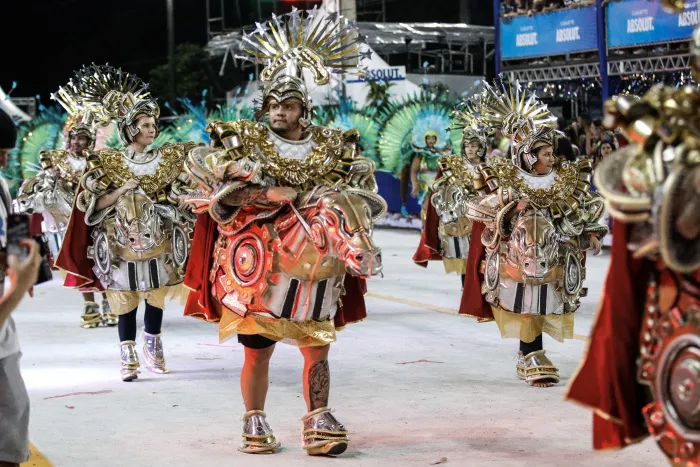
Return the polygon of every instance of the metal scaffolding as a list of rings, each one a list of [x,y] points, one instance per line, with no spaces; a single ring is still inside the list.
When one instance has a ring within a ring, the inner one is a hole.
[[[608,72],[610,76],[619,76],[649,73],[657,73],[690,70],[690,58],[687,53],[680,55],[671,55],[655,57],[637,58],[609,61],[608,66]]]
[[[514,79],[518,79],[522,82],[553,82],[565,80],[580,79],[600,79],[600,67],[598,63],[591,62],[582,64],[570,65],[565,65],[553,67],[530,68],[512,69],[504,69],[503,73]]]

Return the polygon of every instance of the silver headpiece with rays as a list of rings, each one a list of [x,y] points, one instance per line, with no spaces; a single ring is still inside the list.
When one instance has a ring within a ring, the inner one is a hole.
[[[498,81],[494,87],[485,82],[486,96],[483,103],[483,118],[487,125],[495,127],[499,125],[504,136],[512,140],[511,152],[513,163],[522,168],[521,158],[523,146],[528,146],[528,139],[537,135],[542,136],[542,128],[552,129],[556,127],[557,119],[548,109],[547,105],[541,102],[537,97],[535,93],[522,89],[519,82],[511,83],[505,83]]]
[[[462,148],[462,152],[464,155],[464,147],[471,142],[477,141],[480,147],[477,153],[482,162],[485,159],[487,147],[487,136],[491,128],[484,118],[484,114],[483,107],[487,96],[484,90],[483,92],[475,94],[465,99],[457,105],[452,113],[452,118],[451,129],[457,130],[461,130]]]
[[[300,100],[305,108],[304,121],[307,126],[310,122],[312,110],[302,70],[306,69],[310,71],[316,84],[320,85],[329,84],[332,73],[345,72],[353,69],[362,70],[357,63],[363,58],[369,58],[371,52],[361,52],[358,45],[365,41],[353,23],[336,13],[331,13],[322,18],[315,7],[311,12],[294,9],[291,13],[280,16],[273,15],[271,20],[264,23],[256,23],[256,30],[243,36],[240,58],[261,60],[266,65],[259,77],[265,83],[262,94],[261,108],[255,117],[259,119],[266,113],[269,101],[271,97],[280,102],[292,98]]]
[[[120,139],[124,145],[130,144],[139,130],[136,126],[136,117],[142,113],[153,117],[157,120],[160,114],[160,108],[148,91],[148,85],[135,75],[124,72],[107,64],[98,66],[94,64],[88,66],[84,66],[76,72],[74,76],[65,87],[60,87],[57,93],[51,95],[51,98],[59,102],[70,114],[79,113],[83,116],[82,124],[107,126],[111,121],[116,120]]]

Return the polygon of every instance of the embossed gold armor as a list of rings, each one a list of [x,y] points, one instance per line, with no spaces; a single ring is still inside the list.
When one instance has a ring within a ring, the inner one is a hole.
[[[642,410],[648,430],[666,456],[676,465],[698,465],[700,461],[700,336],[700,246],[697,230],[692,227],[700,216],[700,136],[695,125],[699,117],[700,89],[693,85],[677,88],[657,85],[640,98],[632,96],[620,96],[607,102],[605,122],[608,126],[621,128],[625,136],[633,143],[610,155],[600,163],[596,172],[595,181],[606,201],[613,217],[631,225],[629,249],[635,258],[643,258],[653,266],[649,277],[639,340],[639,357],[637,363],[637,381],[649,389],[650,397]],[[696,28],[694,40],[700,35]]]

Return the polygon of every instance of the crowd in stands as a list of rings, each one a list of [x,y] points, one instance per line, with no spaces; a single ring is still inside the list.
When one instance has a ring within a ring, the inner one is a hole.
[[[501,5],[501,14],[505,17],[510,17],[549,12],[564,9],[595,4],[595,0],[502,0]]]
[[[591,160],[594,167],[604,158],[612,152],[627,144],[623,136],[606,130],[602,126],[601,119],[591,119],[587,114],[582,114],[570,123],[561,118],[558,123],[558,129],[561,133],[558,141],[556,154],[561,160],[574,161],[583,157]],[[489,145],[487,153],[487,159],[505,154],[509,154],[510,150],[509,145],[511,141],[498,132],[488,140]]]

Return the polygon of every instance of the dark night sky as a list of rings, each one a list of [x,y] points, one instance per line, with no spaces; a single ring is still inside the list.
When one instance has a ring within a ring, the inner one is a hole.
[[[121,0],[117,1],[99,0],[4,0],[0,9],[3,30],[2,64],[0,68],[0,84],[7,92],[13,80],[19,84],[11,95],[18,97],[40,94],[44,103],[48,103],[49,94],[68,81],[74,71],[85,63],[109,63],[135,73],[147,80],[150,69],[167,61],[167,25],[165,0]],[[175,43],[186,42],[206,43],[206,23],[205,0],[175,0]]]
[[[0,7],[3,43],[0,70],[0,85],[7,92],[14,80],[19,86],[11,93],[15,97],[28,97],[40,94],[43,102],[49,105],[49,94],[68,81],[74,71],[84,64],[108,62],[148,80],[150,69],[167,61],[167,33],[166,0],[2,0]],[[388,0],[387,21],[434,21],[457,22],[459,13],[459,0],[439,0],[440,8],[435,8],[436,3],[416,0]],[[206,44],[206,0],[175,0],[175,43],[188,42]],[[234,0],[225,0],[230,27],[253,23],[257,15],[256,0],[239,0],[242,20],[236,16]],[[291,5],[271,0],[261,0],[263,18],[269,16],[273,9],[280,13],[290,10]],[[483,10],[485,0],[468,0],[475,22],[483,24],[482,16],[489,19],[490,13]],[[294,2],[299,8],[312,7],[314,0]]]

